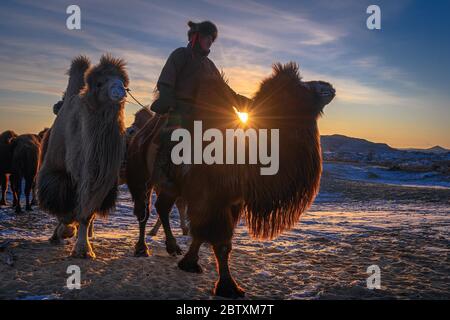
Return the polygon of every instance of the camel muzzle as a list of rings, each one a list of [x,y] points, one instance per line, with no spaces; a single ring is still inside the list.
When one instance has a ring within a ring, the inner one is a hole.
[[[122,81],[118,79],[117,79],[110,82],[108,90],[108,94],[109,98],[113,101],[119,101],[126,97],[126,90]]]

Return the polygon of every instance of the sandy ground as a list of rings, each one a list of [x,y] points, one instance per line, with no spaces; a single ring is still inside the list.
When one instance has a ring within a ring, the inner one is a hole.
[[[305,214],[295,228],[273,241],[255,241],[249,238],[245,226],[240,226],[234,239],[234,249],[232,257],[232,271],[238,281],[247,291],[246,298],[255,299],[450,299],[450,189],[441,189],[395,186],[337,179],[331,172],[324,172],[320,194],[312,208]],[[172,257],[166,254],[162,229],[156,237],[146,237],[154,255],[147,258],[133,258],[133,250],[139,229],[132,213],[132,203],[127,189],[122,187],[116,212],[106,220],[96,220],[96,234],[93,243],[97,259],[91,262],[68,257],[73,243],[70,239],[66,245],[52,246],[47,241],[53,230],[55,220],[39,210],[17,216],[9,207],[0,207],[0,244],[11,240],[7,250],[0,251],[0,299],[212,299],[211,290],[217,275],[211,248],[205,244],[201,249],[200,260],[205,273],[199,275],[186,273],[177,268],[178,257]],[[67,267],[75,264],[81,268],[82,287],[79,291],[66,289]],[[381,268],[381,290],[370,290],[366,288],[367,267],[374,264]],[[186,250],[191,238],[182,235],[177,218],[173,218],[172,225],[181,248]],[[13,257],[13,266],[6,263]],[[156,220],[153,215],[150,225]]]

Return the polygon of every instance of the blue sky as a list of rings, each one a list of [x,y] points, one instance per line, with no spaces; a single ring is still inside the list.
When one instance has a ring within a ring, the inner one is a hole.
[[[60,97],[67,83],[65,72],[74,56],[85,53],[95,63],[104,51],[125,58],[128,63],[132,89],[141,100],[149,104],[152,98],[152,91],[167,56],[177,47],[186,45],[187,21],[213,20],[219,28],[219,38],[213,46],[210,58],[226,73],[231,85],[237,92],[251,96],[262,79],[271,73],[271,63],[297,61],[305,80],[321,79],[336,85],[338,97],[325,110],[325,116],[318,122],[322,134],[338,133],[386,143],[396,147],[430,147],[437,144],[450,148],[449,122],[450,118],[450,23],[447,17],[450,11],[450,1],[249,1],[245,0],[233,1],[210,0],[198,1],[134,1],[2,1],[0,14],[0,131],[12,129],[20,133],[37,132],[45,126],[50,126],[54,118],[50,108]],[[66,30],[66,7],[76,3],[81,8],[82,30]],[[372,3],[381,7],[382,29],[373,31],[366,28],[366,9]],[[127,123],[131,123],[138,106],[127,104]]]

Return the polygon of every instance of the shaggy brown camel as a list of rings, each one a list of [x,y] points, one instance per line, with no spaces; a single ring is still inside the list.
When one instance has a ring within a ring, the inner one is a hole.
[[[84,73],[88,70],[90,66],[90,60],[83,58],[82,59],[73,64],[73,69],[69,69],[67,73],[70,76],[72,72],[72,78],[73,85],[71,91],[78,95],[85,85],[84,78]],[[69,238],[73,237],[76,233],[77,228],[78,224],[71,224],[67,226],[61,222],[56,229],[52,237],[49,239],[51,243],[57,244],[62,242],[62,238]],[[49,138],[51,132],[51,128],[46,128],[38,134],[41,138],[41,158],[40,163],[42,164],[47,151]],[[56,103],[53,107],[53,111],[56,116],[64,103],[65,96],[65,92],[64,92],[61,100]],[[89,237],[93,237],[93,222],[89,229]],[[75,59],[74,62],[77,60],[79,59]]]
[[[11,188],[13,192],[13,205],[15,205],[15,213],[21,213],[22,211],[20,200],[22,189],[22,180],[25,180],[25,185],[24,190],[26,201],[26,211],[32,211],[32,202],[29,196],[33,195],[34,200],[34,193],[35,181],[40,163],[40,139],[38,135],[32,134],[24,134],[18,136],[13,143],[13,152],[11,170]]]
[[[144,252],[148,249],[144,239],[145,225],[141,222],[145,217],[145,200],[149,190],[158,185],[162,189],[155,205],[164,225],[166,221],[162,218],[170,209],[177,197],[181,196],[187,202],[192,240],[189,250],[178,265],[182,270],[200,273],[202,269],[198,262],[198,252],[202,243],[207,242],[212,245],[216,259],[219,278],[213,291],[215,295],[226,297],[239,297],[244,295],[244,291],[232,277],[229,265],[234,230],[241,217],[245,220],[251,235],[256,238],[272,238],[293,226],[299,219],[302,213],[310,206],[318,192],[322,167],[319,135],[317,121],[324,108],[335,97],[335,91],[330,84],[320,81],[302,82],[296,63],[274,65],[273,74],[262,82],[254,100],[248,123],[249,128],[279,129],[279,169],[276,175],[260,175],[262,165],[236,164],[198,164],[176,166],[170,160],[170,143],[161,142],[153,172],[148,173],[145,155],[157,139],[138,139],[138,134],[129,149],[141,149],[141,156],[132,158],[129,185],[135,200],[135,213],[139,220],[140,233],[135,252]],[[224,129],[237,127],[236,115],[230,108],[237,103],[228,95],[222,80],[204,82],[200,88],[192,120],[202,120],[204,130],[215,127],[223,133]],[[157,132],[159,120],[149,122],[141,132]],[[164,161],[169,156],[169,165]]]
[[[78,57],[72,63],[69,73],[70,77],[63,104],[52,126],[45,157],[38,178],[38,195],[40,206],[51,214],[56,215],[59,221],[52,238],[57,240],[63,238],[66,231],[71,232],[75,223],[79,225],[78,236],[71,256],[82,258],[95,258],[88,236],[88,229],[95,215],[106,215],[115,206],[120,167],[125,150],[125,134],[124,117],[125,89],[129,82],[124,60],[103,54],[98,65],[88,69],[84,75],[86,85],[78,95],[79,84],[83,81],[83,72],[90,63],[86,57]]]
[[[0,134],[0,178],[1,196],[0,205],[7,205],[6,198],[6,194],[8,186],[9,175],[11,172],[11,166],[13,150],[13,142],[17,135],[13,130],[7,130]]]

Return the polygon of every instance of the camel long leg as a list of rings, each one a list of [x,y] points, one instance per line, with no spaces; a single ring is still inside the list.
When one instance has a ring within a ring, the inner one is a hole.
[[[187,272],[197,273],[201,273],[203,272],[202,267],[198,264],[199,257],[198,253],[201,246],[203,242],[196,238],[193,238],[190,246],[188,251],[183,258],[179,261],[178,266],[181,269]]]
[[[145,240],[145,230],[147,222],[149,217],[151,205],[151,200],[152,188],[148,192],[144,190],[139,196],[135,198],[134,205],[134,215],[137,217],[139,225],[139,237],[137,242],[135,246],[135,251],[134,255],[138,257],[147,257],[151,255],[151,252],[148,247]]]
[[[20,203],[21,193],[22,189],[21,182],[21,176],[17,175],[13,175],[11,181],[12,179],[11,184],[13,191],[13,196],[14,198],[13,205],[15,205],[15,212],[17,213],[21,213],[22,211]]]
[[[10,183],[11,191],[13,199],[12,204],[12,208],[15,208],[17,204],[17,197],[15,183],[15,179],[13,174],[11,174],[10,177]]]
[[[58,222],[57,226],[56,226],[52,235],[49,239],[49,241],[50,243],[55,245],[57,244],[61,244],[62,242],[62,237],[60,234],[60,230],[62,223],[60,222]]]
[[[71,255],[76,258],[91,259],[95,259],[96,256],[91,245],[89,238],[89,229],[92,222],[95,217],[95,210],[91,204],[89,203],[91,199],[89,192],[85,191],[80,196],[80,206],[76,207],[75,218],[76,222],[78,222],[78,227],[77,238],[73,249]]]
[[[26,210],[28,211],[32,211],[32,209],[30,199],[33,183],[33,178],[27,177],[26,176],[25,183],[25,190],[24,190],[26,201]]]
[[[215,285],[213,292],[216,295],[224,297],[233,298],[243,297],[245,294],[244,290],[238,285],[232,276],[230,271],[229,264],[230,255],[232,250],[231,238],[229,242],[213,244],[213,249],[216,259],[216,263],[219,275],[219,278]]]
[[[156,236],[158,232],[161,225],[161,220],[158,216],[157,220],[154,225],[152,229],[150,230],[149,235],[154,236]]]
[[[94,215],[92,213],[87,217],[80,217],[78,222],[79,222],[78,236],[75,245],[74,249],[72,252],[72,256],[78,258],[89,258],[93,259],[96,257],[89,240],[88,235],[88,228],[92,221]]]
[[[94,213],[93,217],[90,222],[88,229],[88,237],[92,239],[94,236],[94,227],[95,215]]]
[[[180,198],[176,201],[176,204],[179,212],[180,220],[180,226],[184,235],[188,235],[189,231],[189,229],[187,225],[187,205],[185,201]]]
[[[204,219],[198,219],[204,216],[201,211],[195,215],[191,208],[188,208],[191,221],[191,232],[193,236],[201,236],[213,245],[213,249],[216,259],[216,264],[219,278],[215,285],[213,292],[216,295],[229,298],[235,298],[244,296],[245,292],[236,282],[232,276],[230,271],[229,264],[232,247],[232,243],[233,231],[237,224],[239,216],[239,206],[232,206],[228,207],[215,209],[210,207],[204,210],[210,211],[209,216],[213,219],[205,224]]]
[[[63,239],[68,238],[72,238],[77,233],[77,229],[74,222],[69,223],[62,221],[58,218],[58,223],[52,235],[49,239],[50,243],[55,245],[63,243]]]
[[[36,189],[36,178],[33,179],[32,192],[32,198],[31,203],[32,207],[33,205],[37,205],[38,203],[37,204]]]
[[[166,248],[167,252],[171,255],[182,255],[182,250],[178,245],[174,236],[171,230],[169,216],[176,199],[177,198],[163,191],[158,195],[157,201],[156,199],[155,207],[161,220],[162,225],[165,233],[166,239]]]
[[[5,174],[1,174],[0,177],[1,195],[0,205],[5,205],[7,204],[6,199],[6,195],[8,184],[8,176]]]
[[[180,220],[180,227],[182,230],[183,235],[188,235],[189,231],[189,229],[187,225],[187,206],[184,201],[179,198],[176,202],[177,207],[179,212]],[[149,235],[154,236],[156,236],[162,223],[161,224],[161,220],[158,216],[158,218],[153,227],[149,233]]]

